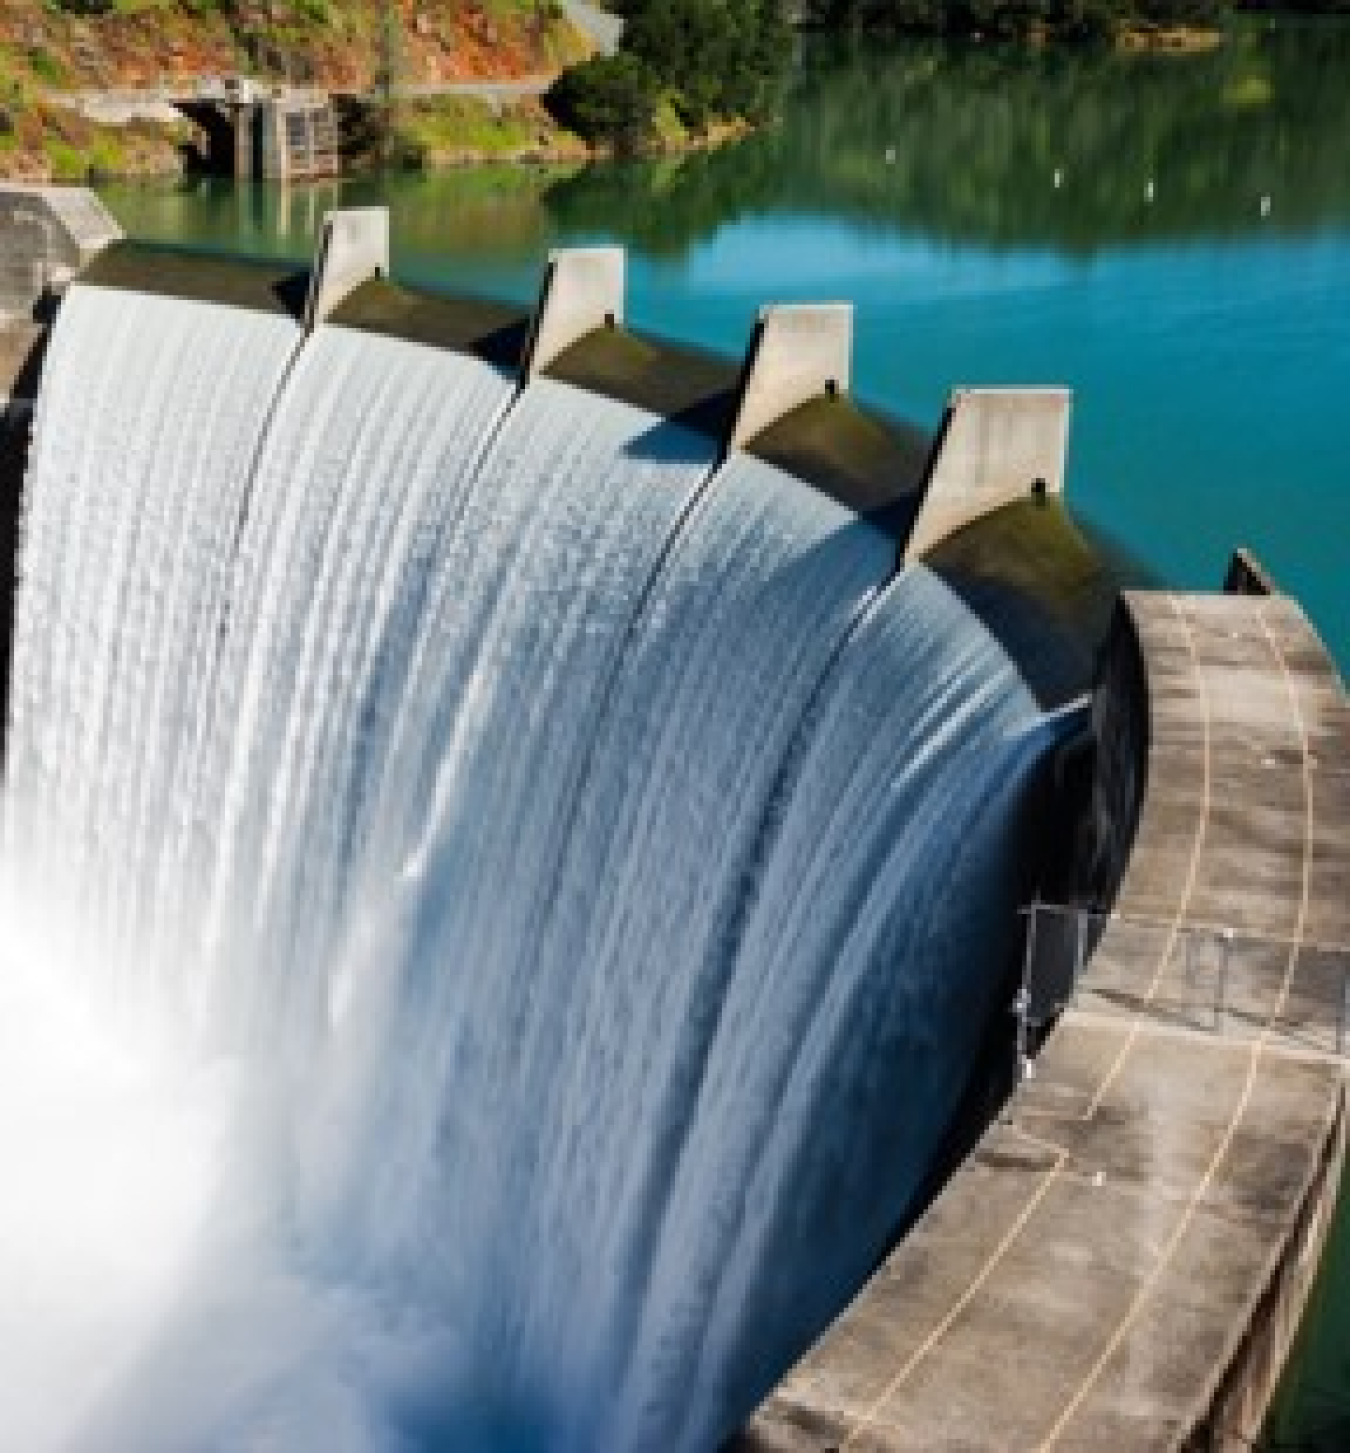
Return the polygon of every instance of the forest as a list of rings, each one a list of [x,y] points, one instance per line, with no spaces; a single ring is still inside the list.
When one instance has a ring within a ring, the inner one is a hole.
[[[899,34],[963,37],[1020,38],[1031,36],[1071,40],[1109,39],[1124,31],[1180,27],[1206,29],[1221,25],[1236,8],[1249,11],[1350,12],[1350,0],[1249,0],[1236,7],[1228,0],[807,0],[807,19],[813,25],[827,29],[882,30]]]

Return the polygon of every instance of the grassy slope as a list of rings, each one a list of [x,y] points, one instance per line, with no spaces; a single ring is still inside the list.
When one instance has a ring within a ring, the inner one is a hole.
[[[116,0],[116,11],[102,17],[79,17],[27,0],[0,0],[0,175],[37,180],[76,180],[89,174],[174,172],[187,130],[144,124],[120,127],[94,125],[42,99],[51,91],[156,87],[164,82],[237,72],[312,82],[334,90],[363,91],[374,84],[385,53],[382,0],[238,0],[229,16],[205,0]],[[554,71],[585,53],[586,43],[567,23],[533,0],[403,0],[394,56],[397,77],[408,84],[506,78]],[[536,102],[504,109],[458,98],[406,106],[407,152],[430,161],[576,151],[575,141],[555,134]]]

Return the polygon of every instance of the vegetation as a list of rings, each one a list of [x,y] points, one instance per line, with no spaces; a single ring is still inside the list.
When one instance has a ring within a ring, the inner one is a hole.
[[[0,36],[19,35],[30,52],[25,65],[39,83],[52,88],[153,86],[172,79],[243,72],[267,79],[309,82],[352,93],[374,87],[396,49],[398,82],[417,85],[511,77],[537,73],[579,59],[589,49],[554,0],[37,0],[0,0]]]
[[[351,161],[379,162],[399,168],[416,170],[466,162],[531,161],[585,156],[585,148],[576,137],[561,131],[537,98],[528,97],[509,103],[497,103],[470,96],[444,95],[405,101],[398,106],[387,135],[379,124],[370,125],[365,139],[354,138],[350,130],[344,152]],[[380,120],[365,112],[367,122]]]
[[[172,128],[138,121],[123,126],[102,125],[89,121],[71,109],[48,105],[21,87],[5,85],[0,110],[0,175],[35,181],[79,182],[115,177],[162,174],[174,171],[181,163],[181,153],[190,143],[192,128],[186,121]]]
[[[647,149],[660,134],[663,108],[687,131],[699,136],[717,124],[738,121],[758,123],[770,117],[776,105],[792,54],[792,37],[779,0],[627,0],[622,8],[628,20],[618,54],[596,57],[566,71],[549,94],[549,106],[564,124],[591,142],[629,153]]]
[[[1111,37],[1123,28],[1168,26],[1213,27],[1223,18],[1226,0],[951,0],[814,0],[812,18],[828,26],[892,31],[897,33],[957,36],[981,35],[993,38],[1051,37],[1067,39],[1101,39]]]
[[[265,0],[0,0],[0,61],[0,175],[24,181],[71,180],[93,175],[173,175],[191,166],[202,149],[188,123],[175,124],[164,116],[126,126],[98,126],[47,99],[54,93],[93,90],[157,91],[163,87],[191,87],[200,78],[237,74],[324,87],[342,98],[343,138],[353,160],[389,160],[411,166],[491,158],[569,157],[584,154],[584,143],[561,131],[536,100],[500,105],[465,97],[407,98],[370,105],[382,81],[423,92],[445,83],[491,81],[555,70],[589,53],[587,39],[568,22],[556,0]]]
[[[1350,27],[1328,25],[1313,45],[1301,25],[1274,31],[1246,24],[1222,48],[1178,59],[1095,48],[1048,47],[1031,51],[929,42],[815,41],[799,82],[801,103],[788,109],[782,126],[756,133],[726,151],[585,171],[554,185],[545,199],[560,234],[587,236],[602,228],[651,252],[679,255],[744,216],[802,212],[847,218],[861,226],[910,229],[958,245],[1067,248],[1081,253],[1168,238],[1247,237],[1350,226],[1350,178],[1342,143],[1350,124]]]
[[[1350,13],[1350,0],[806,0],[808,18],[826,28],[882,30],[900,34],[1002,38],[1102,39],[1185,31],[1209,31],[1225,23],[1235,10]]]

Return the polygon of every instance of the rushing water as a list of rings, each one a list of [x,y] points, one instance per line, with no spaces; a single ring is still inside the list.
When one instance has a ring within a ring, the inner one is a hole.
[[[386,200],[394,210],[396,269],[424,285],[528,300],[551,243],[616,239],[631,255],[630,316],[637,326],[735,354],[743,345],[755,310],[765,300],[849,298],[857,303],[857,392],[895,414],[931,421],[957,382],[1069,382],[1077,391],[1069,486],[1079,509],[1170,584],[1208,588],[1216,582],[1229,549],[1245,542],[1299,595],[1344,666],[1350,665],[1350,570],[1346,569],[1342,397],[1350,384],[1350,28],[1286,24],[1246,29],[1212,56],[1131,56],[913,47],[810,54],[781,129],[714,155],[564,173],[548,169],[481,169],[284,191],[197,183],[178,189],[109,189],[108,200],[132,234],[296,259],[306,255],[324,207]],[[409,454],[408,497],[378,502],[348,492],[364,451],[394,447],[341,403],[342,380],[368,366],[337,335],[325,340],[336,396],[322,397],[323,380],[302,373],[314,427],[281,431],[262,462],[260,507],[290,509],[279,482],[297,469],[313,471],[321,497],[349,499],[346,529],[372,533],[409,567],[392,575],[323,541],[321,510],[286,525],[285,547],[319,569],[321,599],[348,605],[347,628],[327,637],[301,631],[229,670],[254,685],[227,700],[290,725],[253,738],[254,763],[221,762],[238,842],[286,871],[245,919],[226,911],[240,893],[201,822],[171,815],[145,892],[173,894],[172,862],[212,865],[214,900],[185,902],[173,933],[191,938],[200,921],[235,936],[229,961],[259,972],[258,946],[282,940],[319,962],[335,929],[331,918],[294,912],[297,893],[334,901],[406,848],[386,916],[349,926],[340,967],[322,978],[337,1022],[352,1024],[350,1005],[381,1002],[370,968],[391,934],[437,942],[441,905],[413,909],[418,883],[438,860],[451,862],[455,880],[486,884],[512,845],[490,834],[462,863],[451,850],[456,777],[436,766],[394,792],[396,806],[359,861],[324,858],[322,882],[294,849],[299,842],[350,843],[355,824],[368,822],[378,774],[372,765],[394,743],[422,743],[442,726],[415,705],[392,706],[429,656],[443,681],[482,682],[464,654],[463,622],[439,645],[410,643],[391,676],[372,667],[417,619],[455,621],[420,568],[444,542],[434,519],[483,512],[473,528],[508,538],[512,528],[487,498],[474,503],[467,476],[439,459],[465,459],[454,417],[432,407],[441,389],[471,386],[441,377],[442,362],[399,399],[409,412],[398,436],[425,441]],[[714,859],[706,867],[730,875],[746,848],[713,809],[730,818],[781,786],[774,761],[821,773],[814,791],[830,797],[828,769],[848,759],[813,758],[809,742],[776,737],[794,719],[825,720],[830,710],[809,695],[819,656],[788,662],[771,654],[785,643],[753,632],[740,636],[736,667],[795,695],[780,720],[775,696],[748,692],[746,732],[768,733],[773,745],[755,766],[726,753],[727,739],[707,740],[707,776],[697,791],[681,783],[688,759],[683,728],[667,710],[673,692],[707,704],[724,666],[720,620],[766,623],[830,562],[806,562],[819,521],[782,557],[755,511],[781,507],[760,482],[734,477],[721,490],[726,516],[695,510],[681,527],[684,544],[621,611],[627,642],[567,635],[566,658],[599,696],[554,677],[536,712],[510,683],[528,679],[538,642],[516,640],[507,618],[483,647],[505,694],[453,724],[466,775],[492,770],[491,741],[520,733],[551,754],[548,712],[591,712],[597,728],[584,751],[562,750],[544,802],[516,802],[541,827],[523,846],[551,888],[546,922],[537,902],[514,904],[526,942],[541,935],[591,962],[618,966],[672,939],[757,943],[784,926],[704,897],[701,877],[669,872],[661,833],[693,834]],[[461,1285],[380,1319],[339,1279],[306,1280],[293,1265],[243,1255],[247,1293],[230,1296],[207,1276],[194,1323],[179,1326],[159,1356],[199,1397],[214,1355],[216,1380],[256,1414],[274,1381],[289,1396],[268,1414],[282,1432],[308,1418],[360,1427],[370,1410],[329,1374],[345,1357],[380,1389],[403,1388],[405,1409],[420,1406],[419,1368],[466,1353],[446,1344],[435,1301],[471,1295]],[[661,1238],[701,1265],[682,1218],[697,1214],[690,1192],[634,1166],[623,1190],[596,1181],[557,1144],[537,1167],[530,1153],[501,1166],[473,1129],[484,1105],[445,1127],[398,1118],[401,1156],[415,1163],[429,1137],[447,1134],[502,1194],[528,1200],[536,1178],[578,1176],[584,1204],[613,1210],[603,1234],[610,1254],[686,1307],[663,1327],[628,1304],[588,1317],[575,1345],[576,1364],[615,1370],[616,1347],[633,1347],[624,1386],[641,1387],[652,1364],[702,1358],[690,1328],[723,1350],[727,1331],[710,1272],[695,1287],[673,1282]],[[189,1149],[224,1135],[222,1101],[236,1092],[193,1068],[192,1122],[157,1115],[155,1075],[99,1053],[79,1053],[90,1087],[68,1095],[81,1124],[92,1127],[78,1145],[116,1183],[152,1186],[170,1280],[213,1193],[211,1159]],[[356,1175],[355,1193],[341,1191],[344,1168],[363,1164],[356,1121],[340,1147],[311,1129],[304,1141],[316,1165],[277,1152],[308,1189],[316,1243],[410,1275],[427,1190]],[[71,663],[53,655],[32,691],[61,693],[76,714],[34,750],[45,770],[89,760],[133,721],[141,763],[158,762],[170,719],[141,713],[145,692],[167,710],[198,709],[185,693],[198,689],[150,655],[99,706],[97,720],[72,696]],[[34,1417],[55,1398],[52,1347],[79,1362],[117,1346],[122,1309],[155,1294],[155,1275],[125,1292],[100,1257],[67,1255],[72,1274],[108,1283],[106,1328],[28,1325],[28,1360],[14,1382],[34,1389]],[[1277,1432],[1291,1442],[1335,1422],[1350,1405],[1334,1291],[1322,1301],[1331,1335],[1304,1362],[1312,1397],[1284,1411]],[[482,1388],[488,1419],[530,1423],[511,1393],[549,1356],[546,1331],[581,1264],[561,1258],[540,1297],[553,1311],[503,1360],[500,1385]],[[164,623],[183,652],[208,652],[236,604],[208,568]],[[205,561],[227,527],[238,480],[226,461],[192,466],[200,495],[191,548]],[[124,1152],[119,1160],[86,1105],[111,1101],[183,1174],[166,1181]],[[368,1066],[353,1082],[338,1076],[328,1093],[338,1107],[359,1086],[383,1105],[409,1104],[409,1090],[364,1040],[357,1059]],[[456,1226],[504,1282],[490,1324],[496,1337],[522,1296],[490,1227]],[[659,884],[647,917],[596,918],[594,881]],[[674,1092],[690,1066],[673,1060],[644,1106],[656,1144],[682,1134]],[[168,1405],[163,1369],[142,1385],[130,1374],[116,1425],[145,1447],[144,1408]],[[131,769],[94,786],[113,819],[143,827],[161,808],[130,793]],[[565,1022],[541,1021],[531,1031],[543,1066],[567,1034],[580,1033],[595,986],[582,986]],[[731,569],[752,541],[784,595],[757,611],[755,575]],[[109,514],[108,550],[178,549],[181,537],[132,538],[128,519]],[[229,743],[179,744],[164,800],[178,804],[181,775]],[[276,583],[268,551],[284,548],[259,515],[242,561]],[[310,1382],[276,1368],[284,1337],[302,1350],[324,1349]],[[84,1246],[76,1216],[52,1219],[36,1192],[31,1220],[43,1220],[59,1248]],[[476,591],[489,592],[492,558],[449,531]],[[57,1018],[56,1043],[81,1047],[83,1030],[71,1031],[67,1006],[39,1005],[34,1024]],[[251,1361],[242,1350],[265,1305],[281,1329]],[[472,1017],[453,1050],[462,1060],[505,1052],[482,1041]],[[814,845],[781,828],[782,872],[810,872],[795,855]],[[754,1189],[749,1223],[775,1203],[743,1167],[706,1170],[743,1178]],[[561,852],[549,826],[576,804],[567,840],[588,845],[576,857]],[[498,385],[485,371],[474,374],[475,412],[487,417]],[[841,694],[867,686],[847,655],[831,671]],[[501,1232],[532,1248],[544,1232],[532,1214]],[[532,592],[581,566],[565,545],[554,573],[530,575]],[[127,609],[146,621],[163,602],[131,584]],[[704,565],[726,578],[713,599],[691,594]],[[638,791],[622,775],[636,751],[654,765]],[[105,831],[84,843],[116,866],[120,844]],[[298,815],[277,817],[269,783],[284,782]],[[492,942],[492,924],[469,927],[484,952],[524,953]],[[614,1426],[640,1429],[631,1397],[613,1408]],[[340,779],[343,762],[374,774],[367,791]],[[331,694],[350,705],[330,717],[303,706]],[[48,801],[72,828],[88,802]],[[905,626],[869,620],[864,630],[887,639]],[[130,1219],[143,1213],[129,1195],[108,1213]],[[616,1060],[639,1049],[598,1042],[595,1051]],[[698,471],[677,441],[667,465]],[[21,1067],[35,1056],[27,1041],[6,1057]],[[563,1074],[546,1093],[585,1093]],[[679,499],[648,502],[668,523]],[[212,1337],[205,1307],[235,1336]],[[222,1001],[246,1022],[247,995]],[[858,893],[877,864],[867,865],[864,833]],[[238,393],[239,426],[246,435],[247,390]],[[688,977],[662,988],[698,995]],[[421,1000],[396,1010],[417,1021]]]
[[[963,1091],[1001,979],[1036,768],[1055,737],[999,646],[938,579],[919,566],[893,576],[894,541],[769,465],[742,457],[717,470],[713,441],[639,410],[541,379],[520,395],[486,362],[328,328],[302,349],[291,320],[78,285],[63,302],[47,359],[28,482],[5,805],[5,1024],[0,1155],[29,1171],[6,1211],[0,1385],[18,1389],[6,1417],[26,1448],[336,1447],[704,1450],[719,1445],[853,1291],[910,1210]]]

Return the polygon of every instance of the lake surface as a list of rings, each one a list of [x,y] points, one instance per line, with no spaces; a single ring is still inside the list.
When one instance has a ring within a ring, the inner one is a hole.
[[[1068,383],[1076,392],[1069,475],[1070,501],[1159,580],[1187,588],[1217,587],[1232,547],[1246,543],[1304,604],[1344,669],[1350,666],[1350,450],[1346,443],[1350,371],[1350,27],[1327,22],[1247,27],[1216,53],[1182,57],[922,46],[809,49],[779,129],[712,155],[591,169],[487,168],[282,190],[201,182],[173,188],[106,188],[107,201],[133,236],[303,259],[325,208],[385,201],[393,208],[397,274],[440,289],[530,300],[548,246],[611,239],[630,247],[630,323],[641,329],[739,355],[762,302],[846,299],[857,304],[855,393],[872,406],[932,426],[953,385]],[[1350,1254],[1329,1259],[1337,1284],[1323,1297],[1322,1343],[1303,1359],[1308,1385],[1279,1415],[1280,1446],[1314,1447],[1317,1430],[1348,1416]]]
[[[931,425],[955,384],[1068,383],[1076,392],[1068,488],[1078,508],[1166,582],[1202,588],[1218,584],[1231,547],[1247,543],[1308,609],[1343,665],[1350,664],[1350,571],[1346,567],[1347,453],[1343,407],[1350,390],[1350,26],[1307,24],[1246,31],[1219,52],[1193,57],[1011,51],[1004,48],[812,50],[778,130],[712,155],[576,171],[488,167],[290,190],[199,182],[172,189],[107,188],[107,199],[134,235],[301,259],[327,206],[384,200],[393,208],[397,272],[426,285],[524,300],[533,296],[550,245],[617,239],[630,247],[630,319],[635,326],[738,355],[762,302],[841,298],[857,304],[855,393],[886,411]]]

